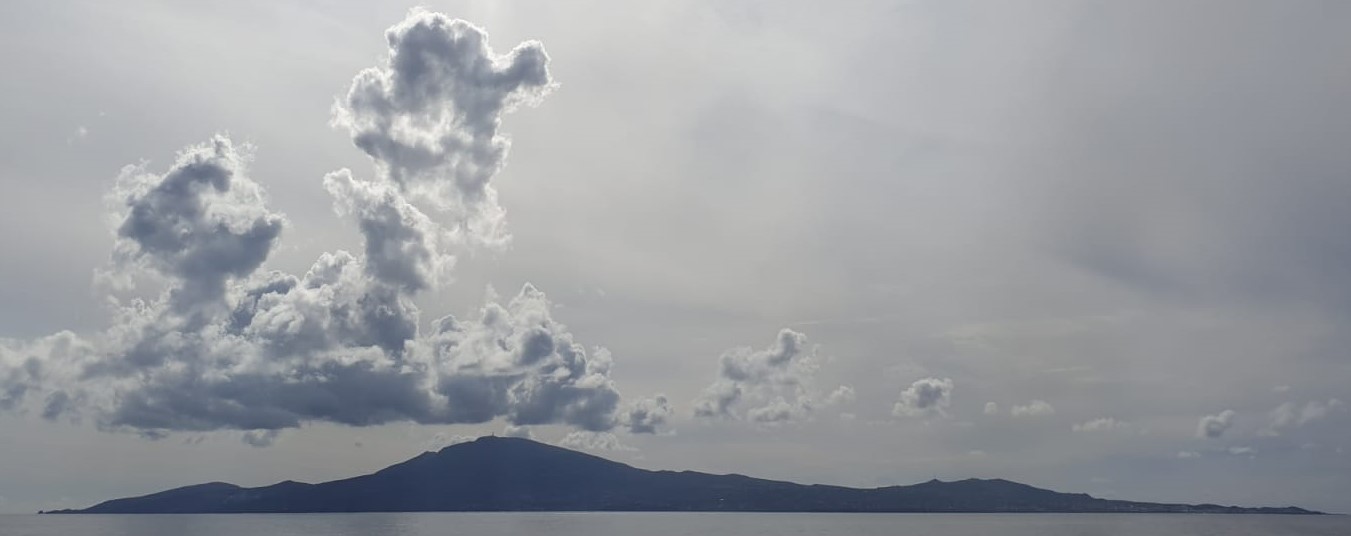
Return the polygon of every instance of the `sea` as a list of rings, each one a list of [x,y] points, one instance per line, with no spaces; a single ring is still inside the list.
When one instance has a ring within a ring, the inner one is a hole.
[[[855,536],[990,536],[1351,536],[1351,516],[1217,515],[1191,514],[859,514],[754,513],[355,513],[351,514],[221,514],[115,515],[0,515],[0,536],[434,536]]]

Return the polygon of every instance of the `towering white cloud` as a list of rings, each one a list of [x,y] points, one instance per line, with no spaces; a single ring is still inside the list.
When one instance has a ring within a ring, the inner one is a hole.
[[[238,147],[225,137],[218,135],[205,144],[189,147],[182,152],[173,168],[163,176],[147,173],[141,167],[130,167],[124,170],[111,195],[118,203],[114,259],[121,269],[149,268],[174,281],[169,302],[178,312],[221,306],[228,280],[247,276],[257,269],[268,256],[282,231],[284,218],[266,208],[262,188],[245,176],[245,169],[250,157],[249,147]]]
[[[820,406],[845,402],[852,398],[853,389],[842,385],[829,395],[823,396],[817,392],[814,385],[820,365],[815,348],[809,345],[805,334],[784,328],[768,348],[756,351],[748,347],[733,348],[720,355],[718,377],[694,402],[694,416],[701,418],[739,418],[743,416],[736,408],[743,405],[751,405],[744,411],[744,417],[754,422],[769,424],[786,422],[810,415]]]
[[[354,217],[365,240],[365,267],[371,277],[385,283],[413,293],[433,286],[440,275],[453,267],[454,257],[444,252],[452,237],[419,209],[405,198],[396,186],[387,182],[363,181],[354,178],[348,170],[341,170],[325,176],[324,185],[334,199],[334,208],[341,215]]]
[[[470,23],[434,13],[415,11],[406,20],[385,32],[391,53],[384,65],[362,71],[355,79],[345,99],[336,108],[335,124],[347,127],[356,145],[374,160],[380,173],[391,182],[435,201],[438,207],[450,211],[460,229],[479,242],[500,243],[506,239],[504,215],[489,180],[502,168],[510,142],[498,132],[501,115],[523,104],[535,104],[555,86],[546,67],[550,61],[540,42],[524,42],[506,54],[498,55],[489,47],[487,33]]]
[[[920,379],[914,382],[906,389],[902,391],[898,401],[894,404],[892,412],[894,416],[906,416],[910,417],[921,416],[946,416],[951,403],[951,396],[955,385],[952,379],[946,378],[942,379],[932,377]]]
[[[505,420],[512,428],[557,423],[597,434],[621,426],[637,433],[654,433],[671,413],[665,397],[635,401],[620,415],[620,395],[609,375],[613,360],[604,348],[584,348],[553,315],[546,295],[529,284],[505,302],[493,298],[469,318],[443,317],[424,333],[414,295],[444,282],[457,248],[505,241],[504,222],[490,180],[503,164],[508,144],[498,130],[501,115],[521,104],[537,102],[553,85],[542,46],[531,41],[502,56],[493,53],[481,28],[437,14],[418,11],[386,32],[391,54],[384,66],[360,72],[334,120],[351,130],[355,144],[374,159],[377,177],[365,181],[342,169],[323,179],[338,215],[354,219],[364,242],[360,255],[340,250],[322,255],[303,276],[260,270],[281,236],[286,218],[268,208],[263,188],[247,176],[250,152],[223,135],[184,150],[169,171],[156,175],[140,167],[126,169],[113,192],[115,229],[114,274],[129,282],[148,272],[164,278],[168,288],[159,298],[122,303],[109,330],[87,341],[67,332],[31,342],[0,340],[0,409],[38,410],[47,419],[87,416],[102,428],[134,430],[153,438],[173,431],[240,430],[247,445],[268,446],[280,430],[316,420],[358,426],[400,421],[443,424]],[[417,206],[428,201],[437,218]]]

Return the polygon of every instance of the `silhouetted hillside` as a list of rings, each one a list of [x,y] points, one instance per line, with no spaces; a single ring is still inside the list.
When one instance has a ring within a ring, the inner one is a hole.
[[[931,481],[914,485],[863,489],[763,480],[740,475],[717,475],[688,471],[649,471],[578,452],[523,439],[488,437],[451,446],[434,453],[428,452],[372,474],[318,484],[307,484],[288,481],[265,487],[247,488],[219,482],[179,488],[139,497],[111,500],[83,510],[70,510],[50,513],[186,513],[425,511],[754,511],[777,512],[1113,512],[1258,513],[1313,514],[1301,508],[1248,508],[1207,505],[1164,504],[1098,499],[1085,494],[1060,493],[1004,480]]]

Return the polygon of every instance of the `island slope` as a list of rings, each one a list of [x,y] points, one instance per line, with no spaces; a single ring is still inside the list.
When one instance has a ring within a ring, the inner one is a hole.
[[[424,454],[368,475],[317,484],[288,481],[265,487],[247,488],[219,482],[178,488],[144,496],[110,500],[82,510],[66,510],[48,513],[123,514],[132,513],[395,512],[426,511],[731,511],[754,512],[861,512],[1246,513],[1317,514],[1297,507],[1268,508],[1152,503],[1101,499],[1084,494],[1061,493],[999,479],[972,479],[950,482],[934,480],[916,485],[863,489],[767,480],[738,475],[718,475],[688,471],[650,471],[571,450],[517,438],[485,437]]]

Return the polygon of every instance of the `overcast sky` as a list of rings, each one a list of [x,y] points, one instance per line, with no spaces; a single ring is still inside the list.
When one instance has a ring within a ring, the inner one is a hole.
[[[0,512],[83,506],[105,499],[220,479],[247,486],[351,477],[478,434],[523,434],[652,469],[689,469],[862,487],[983,476],[1114,498],[1351,510],[1351,149],[1351,3],[1336,1],[725,1],[428,2],[420,13],[398,2],[0,2],[0,453]]]

